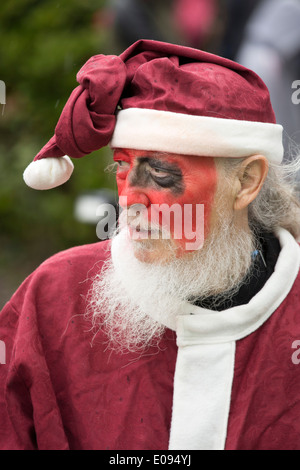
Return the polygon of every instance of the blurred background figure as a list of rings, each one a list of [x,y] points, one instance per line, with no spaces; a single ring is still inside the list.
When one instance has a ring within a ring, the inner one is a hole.
[[[184,42],[191,47],[198,48],[203,48],[208,41],[212,36],[216,25],[216,21],[219,11],[219,4],[217,0],[175,0],[173,3],[173,18],[175,27],[183,39]]]
[[[219,46],[219,54],[232,60],[234,60],[244,36],[245,27],[252,13],[261,0],[220,0],[220,4],[222,5],[222,18],[223,34]]]
[[[292,101],[293,90],[292,85],[295,80],[300,80],[300,0],[262,0],[257,4],[246,25],[242,40],[236,53],[235,60],[255,71],[265,82],[269,89],[273,106],[278,123],[282,124],[288,136],[296,143],[300,145],[300,105]],[[288,139],[285,144],[288,151],[289,144]],[[290,157],[286,153],[286,159]]]
[[[108,4],[114,18],[114,28],[116,37],[124,49],[140,38],[148,39],[152,39],[170,42],[176,42],[188,46],[198,48],[207,48],[208,43],[214,42],[216,35],[218,38],[220,31],[220,4],[219,0],[165,0],[162,2],[158,0],[110,0]],[[210,44],[208,48],[211,49]]]
[[[123,46],[127,47],[137,40],[142,38],[149,39],[165,40],[169,34],[168,30],[164,31],[161,27],[161,15],[156,13],[160,3],[162,3],[169,8],[173,1],[167,0],[164,2],[160,2],[156,0],[110,0],[107,5],[111,10],[114,17],[114,28],[117,39]]]

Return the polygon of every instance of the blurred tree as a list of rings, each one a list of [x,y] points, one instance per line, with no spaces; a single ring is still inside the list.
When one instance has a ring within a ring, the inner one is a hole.
[[[74,219],[73,210],[75,197],[82,191],[104,187],[114,188],[114,181],[103,171],[109,162],[110,150],[103,149],[80,160],[74,160],[75,169],[71,180],[62,187],[48,191],[37,192],[27,187],[22,179],[23,170],[53,134],[54,128],[64,105],[73,88],[77,86],[76,73],[90,56],[101,53],[114,53],[113,46],[109,40],[109,30],[101,14],[105,1],[99,0],[71,0],[64,2],[49,0],[2,0],[0,14],[0,79],[6,83],[6,106],[0,120],[0,307],[5,303],[22,280],[44,259],[56,252],[75,245],[97,241],[95,226],[81,224]]]

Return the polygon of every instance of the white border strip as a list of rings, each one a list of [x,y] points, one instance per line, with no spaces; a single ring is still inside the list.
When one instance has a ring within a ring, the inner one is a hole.
[[[131,108],[119,111],[113,136],[110,144],[112,148],[128,148],[142,150],[157,151],[189,155],[216,157],[229,157],[234,158],[245,157],[257,154],[265,155],[269,161],[278,164],[282,161],[283,155],[282,133],[283,129],[281,125],[276,124],[198,116],[140,108]]]

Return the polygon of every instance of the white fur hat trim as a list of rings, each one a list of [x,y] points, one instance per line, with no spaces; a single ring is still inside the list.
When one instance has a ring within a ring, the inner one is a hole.
[[[282,126],[278,124],[244,121],[203,116],[197,116],[158,110],[134,108],[119,111],[113,136],[110,144],[112,148],[125,148],[176,153],[186,155],[239,158],[259,154],[265,155],[270,162],[279,164],[283,159]]]

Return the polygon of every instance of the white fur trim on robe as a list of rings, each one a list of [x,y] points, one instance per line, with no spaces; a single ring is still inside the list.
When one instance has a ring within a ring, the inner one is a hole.
[[[218,344],[192,345],[183,347],[178,356],[175,373],[176,381],[173,397],[173,416],[169,447],[170,451],[182,449],[195,450],[201,449],[222,450],[225,445],[229,409],[234,368],[235,348],[235,342],[229,342]],[[195,415],[200,420],[195,423]]]

